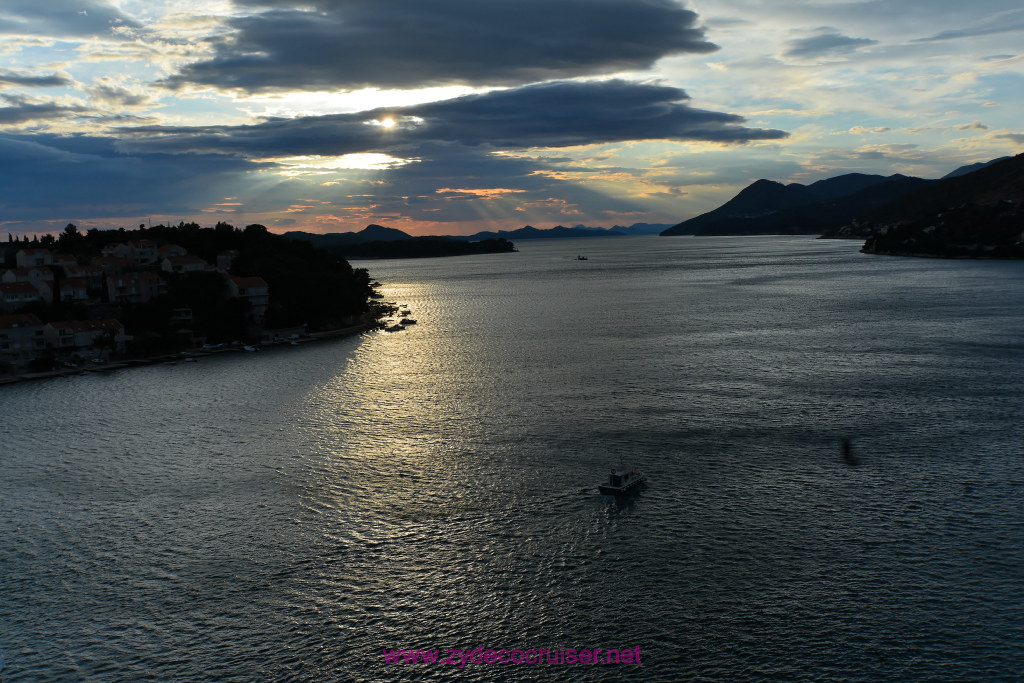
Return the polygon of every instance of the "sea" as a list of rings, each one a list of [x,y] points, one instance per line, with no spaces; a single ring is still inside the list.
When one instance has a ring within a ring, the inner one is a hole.
[[[0,386],[0,647],[3,681],[547,681],[1015,681],[1024,673],[1024,262],[923,259],[860,254],[859,243],[798,237],[608,237],[518,243],[519,253],[429,259],[363,261],[387,300],[405,305],[417,322],[400,332],[373,331],[343,339]],[[646,472],[647,486],[629,497],[601,496],[596,486],[620,463]]]

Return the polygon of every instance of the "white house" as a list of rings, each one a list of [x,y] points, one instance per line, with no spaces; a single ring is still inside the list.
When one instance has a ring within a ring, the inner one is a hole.
[[[6,270],[0,278],[1,282],[27,282],[48,281],[52,283],[55,279],[53,271],[44,266],[33,266],[31,267],[18,267]]]
[[[263,279],[257,276],[244,277],[240,276],[229,276],[227,280],[229,289],[229,297],[234,298],[241,298],[247,300],[250,305],[250,317],[253,321],[261,322],[265,316],[269,303],[269,287]]]
[[[173,273],[186,273],[193,272],[214,271],[213,267],[202,259],[196,256],[187,254],[180,256],[170,255],[165,257],[162,261],[161,268],[164,272]]]
[[[54,253],[52,257],[52,265],[64,267],[68,267],[77,266],[77,260],[74,255],[65,253]]]
[[[11,312],[16,311],[31,303],[42,300],[42,297],[38,289],[31,282],[4,282],[0,284],[0,310]]]
[[[123,352],[127,338],[122,324],[116,318],[84,321],[63,321],[48,323],[44,326],[44,337],[46,345],[58,351],[93,351],[112,348]]]
[[[167,244],[159,247],[158,252],[158,258],[161,260],[169,256],[184,256],[188,254],[187,250],[180,246],[175,244]]]
[[[111,303],[125,303],[138,304],[145,303],[156,297],[166,293],[166,284],[158,273],[146,272],[114,274],[107,277],[109,299]]]
[[[85,279],[89,282],[89,286],[94,289],[102,288],[104,273],[103,269],[95,265],[89,266],[76,265],[72,266],[65,266],[64,271],[67,278],[80,278]]]
[[[157,262],[159,256],[157,244],[151,240],[140,240],[106,246],[102,251],[103,255],[125,259],[139,266],[151,265]]]
[[[59,297],[61,302],[86,303],[90,300],[89,291],[92,286],[91,280],[85,278],[78,277],[74,278],[66,278],[60,281],[59,288],[60,293]]]
[[[19,250],[16,255],[16,263],[18,267],[28,268],[27,267],[52,265],[53,261],[53,253],[46,249],[31,248]]]

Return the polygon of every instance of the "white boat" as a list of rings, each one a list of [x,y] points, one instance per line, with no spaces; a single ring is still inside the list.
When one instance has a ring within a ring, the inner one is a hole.
[[[255,346],[251,345],[245,345],[242,350],[251,352],[259,350]]]
[[[641,471],[621,465],[611,468],[608,482],[603,484],[599,484],[598,488],[600,493],[606,495],[620,495],[625,494],[637,489],[643,485],[646,480],[646,475]]]

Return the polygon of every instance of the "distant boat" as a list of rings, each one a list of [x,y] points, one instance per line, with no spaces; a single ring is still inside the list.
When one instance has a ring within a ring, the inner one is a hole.
[[[256,346],[250,345],[246,345],[242,347],[244,351],[248,351],[253,352],[258,350]]]
[[[578,255],[576,259],[577,260],[579,261],[588,260],[587,257],[586,257],[582,255]]]
[[[402,318],[399,322],[400,325],[407,325],[414,324],[418,323],[416,319],[408,318]]]
[[[600,493],[604,495],[622,495],[635,490],[642,486],[646,480],[646,475],[641,471],[621,465],[611,469],[608,482],[604,484],[599,484],[598,488]]]

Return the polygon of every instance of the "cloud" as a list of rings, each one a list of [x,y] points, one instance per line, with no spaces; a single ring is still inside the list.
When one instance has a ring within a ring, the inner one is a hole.
[[[680,88],[657,84],[613,80],[600,82],[552,82],[407,107],[357,113],[273,120],[245,126],[169,127],[154,126],[124,129],[124,151],[141,150],[175,153],[224,153],[255,157],[306,155],[335,155],[375,152],[407,156],[422,144],[449,143],[495,149],[521,149],[535,147],[564,147],[632,140],[696,140],[732,143],[787,137],[787,132],[744,127],[741,116],[692,108],[685,102],[690,97]],[[396,121],[394,126],[371,125],[387,118]]]
[[[973,22],[969,25],[954,29],[948,29],[927,37],[917,39],[913,42],[933,42],[985,36],[1010,32],[1024,31],[1024,10],[1015,9],[996,13]]]
[[[0,70],[0,84],[13,85],[23,87],[57,87],[69,85],[73,83],[72,79],[65,74],[57,73],[42,75],[36,75],[28,73],[3,69],[5,70]]]
[[[152,210],[198,213],[196,206],[219,195],[217,187],[246,171],[259,169],[260,165],[226,157],[193,155],[180,156],[142,155],[125,156],[119,153],[112,138],[83,136],[33,135],[0,135],[0,176],[6,179],[0,189],[0,204],[7,220],[57,219],[69,220],[78,215],[101,216],[135,215]]]
[[[255,92],[277,90],[353,90],[368,87],[403,89],[455,84],[478,86],[517,85],[555,79],[649,68],[663,56],[686,53],[708,53],[718,48],[707,40],[696,15],[672,0],[433,0],[314,0],[310,2],[263,0],[244,3],[264,11],[231,19],[234,36],[216,43],[215,57],[189,65],[166,82],[175,87],[190,83]]]
[[[138,27],[136,22],[105,2],[98,0],[47,0],[43,2],[36,0],[4,0],[3,9],[0,13],[0,34],[58,37],[86,37],[111,33],[116,27]]]
[[[53,101],[37,102],[29,102],[23,97],[11,95],[0,95],[0,100],[7,102],[10,106],[0,107],[0,125],[10,125],[45,119],[59,119],[71,114],[76,114],[89,111],[88,107],[72,104],[59,104]]]
[[[1007,140],[1016,144],[1020,145],[1024,145],[1024,134],[1020,133],[1008,133],[1004,134],[998,134],[994,136],[994,138]]]
[[[831,57],[848,54],[868,45],[878,44],[877,40],[850,37],[835,32],[831,32],[804,38],[789,41],[787,50],[783,53],[785,57],[801,59]]]
[[[412,106],[349,114],[269,120],[254,125],[190,127],[142,126],[120,128],[115,136],[66,135],[0,136],[0,174],[13,180],[0,188],[0,204],[9,220],[75,220],[75,216],[199,216],[227,196],[238,197],[245,213],[267,215],[259,221],[273,226],[298,195],[326,203],[302,212],[306,224],[329,214],[350,227],[373,222],[406,225],[437,223],[474,225],[481,220],[504,221],[503,227],[530,222],[558,222],[585,209],[590,218],[642,215],[654,220],[643,200],[622,183],[602,191],[571,175],[557,174],[559,159],[499,152],[653,139],[698,140],[732,143],[785,137],[785,131],[748,128],[740,116],[691,108],[685,91],[665,85],[614,80],[601,82],[554,82]],[[374,153],[416,162],[356,170],[328,157]],[[367,123],[387,118],[398,122],[391,128]]]

